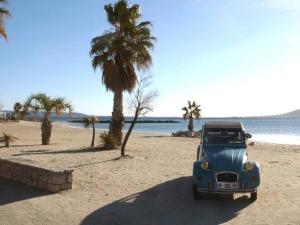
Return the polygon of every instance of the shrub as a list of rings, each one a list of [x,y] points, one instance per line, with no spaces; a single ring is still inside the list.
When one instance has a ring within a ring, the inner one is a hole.
[[[103,147],[103,148],[108,149],[116,149],[117,145],[115,140],[113,138],[110,132],[103,132],[100,136],[100,140]]]
[[[3,138],[2,138],[5,143],[5,147],[9,147],[11,142],[12,144],[16,139],[17,141],[17,138],[9,134],[3,133]]]

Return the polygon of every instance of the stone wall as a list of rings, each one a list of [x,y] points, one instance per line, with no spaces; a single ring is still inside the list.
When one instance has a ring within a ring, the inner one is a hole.
[[[0,158],[0,177],[18,182],[34,187],[50,191],[51,192],[57,192],[69,189],[72,189],[73,173],[72,175],[73,170],[67,170],[62,168],[45,166],[41,165],[34,161],[22,158]]]

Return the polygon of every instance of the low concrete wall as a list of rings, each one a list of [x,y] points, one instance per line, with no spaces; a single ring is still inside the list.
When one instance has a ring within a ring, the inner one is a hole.
[[[73,189],[72,188],[73,175],[72,174],[73,170],[68,170],[61,168],[55,167],[43,166],[31,160],[20,158],[0,158],[0,177],[4,178],[25,184],[29,186],[35,187],[53,192],[57,192],[69,189]]]

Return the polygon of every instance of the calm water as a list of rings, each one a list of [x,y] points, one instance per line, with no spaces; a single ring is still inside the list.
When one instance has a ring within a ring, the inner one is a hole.
[[[202,119],[194,121],[194,129],[199,130],[206,121],[218,120],[219,121],[239,121],[243,123],[246,132],[251,133],[253,137],[252,139],[256,141],[260,141],[273,143],[296,144],[300,144],[300,118],[291,118],[269,119],[261,118],[253,119],[231,119],[233,118],[228,119],[224,118],[220,119],[214,119]],[[141,118],[141,120],[145,119],[147,120],[151,119],[156,120],[175,120],[180,123],[139,123],[135,125],[134,131],[166,134],[170,134],[179,130],[187,130],[188,121],[178,118],[167,117],[159,118],[154,118],[149,117],[145,118]],[[96,129],[107,130],[108,128],[108,124],[96,124]],[[82,128],[84,127],[80,124],[71,124],[67,123],[69,127]],[[99,117],[100,120],[108,120],[110,117]],[[125,124],[124,130],[127,130],[130,124]]]

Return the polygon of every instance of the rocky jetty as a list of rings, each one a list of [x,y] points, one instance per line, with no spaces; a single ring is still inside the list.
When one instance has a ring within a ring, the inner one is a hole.
[[[200,138],[201,136],[201,134],[202,130],[196,131],[185,131],[182,130],[172,133],[172,136],[175,137],[183,137],[196,138]]]

